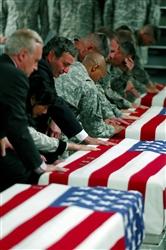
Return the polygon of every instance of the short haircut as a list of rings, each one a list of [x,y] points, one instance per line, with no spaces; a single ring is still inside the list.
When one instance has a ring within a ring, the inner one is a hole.
[[[116,32],[120,30],[124,30],[128,31],[133,32],[131,28],[127,25],[124,24],[120,26],[115,29],[115,33]]]
[[[115,35],[121,44],[121,42],[129,41],[134,43],[133,37],[131,32],[127,30],[119,30],[121,29],[117,30],[115,33]]]
[[[76,56],[77,52],[77,51],[72,41],[64,37],[62,37],[54,36],[52,39],[47,42],[43,49],[43,57],[45,58],[49,53],[52,49],[55,53],[56,57],[61,57],[64,52],[69,53],[74,57]]]
[[[7,39],[5,46],[5,53],[7,53],[9,55],[14,55],[19,53],[22,49],[26,48],[29,52],[29,53],[33,53],[37,43],[43,45],[43,41],[39,34],[36,31],[28,29],[20,29],[18,30],[17,30],[12,34]]]
[[[105,34],[101,32],[94,32],[96,33],[91,33],[84,39],[90,42],[91,44],[92,42],[92,46],[94,46],[96,51],[101,54],[106,58],[108,56],[109,52],[109,37]]]
[[[145,34],[146,34],[153,37],[155,40],[156,42],[158,40],[159,36],[159,28],[158,30],[157,26],[151,24],[147,24],[142,27],[142,28]]]

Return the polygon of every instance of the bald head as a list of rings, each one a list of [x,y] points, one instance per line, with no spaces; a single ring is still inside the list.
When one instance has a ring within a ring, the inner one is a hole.
[[[95,81],[97,81],[99,80],[106,75],[107,70],[106,61],[105,63],[105,58],[100,54],[96,52],[91,52],[86,55],[82,63],[86,68],[88,72],[90,77]]]

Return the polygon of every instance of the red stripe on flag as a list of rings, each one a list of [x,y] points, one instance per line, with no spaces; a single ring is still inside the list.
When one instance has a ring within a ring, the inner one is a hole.
[[[166,107],[166,99],[165,97],[164,104],[163,106]]]
[[[34,187],[29,187],[29,188],[23,191],[22,191],[16,195],[3,205],[1,206],[0,213],[0,217],[4,215],[19,205],[23,202],[27,200],[30,197],[34,195],[40,191],[40,190],[44,188],[39,186],[38,187],[36,186],[32,186]]]
[[[140,191],[143,195],[145,198],[146,185],[149,178],[154,175],[162,169],[165,165],[166,159],[166,155],[161,155],[148,164],[142,169],[131,177],[128,184],[128,190],[135,190]]]
[[[153,93],[148,93],[143,97],[142,97],[141,101],[141,105],[144,105],[150,107],[152,104],[152,100],[153,98],[156,94],[157,93],[153,94],[155,93],[151,94]]]
[[[137,108],[137,109],[129,115],[139,117],[146,112],[148,108],[145,109],[141,108]],[[121,139],[125,138],[125,129],[124,129],[123,130],[111,137],[114,139]],[[123,125],[124,128],[125,128],[129,126],[136,120],[127,119],[123,119],[126,121],[130,124],[130,125],[126,126],[128,125]]]
[[[163,197],[164,205],[164,209],[166,209],[166,188],[163,192]]]
[[[120,239],[115,243],[115,245],[111,247],[111,250],[125,250],[126,249],[125,242],[125,238],[124,237]]]
[[[139,107],[135,110],[135,111],[130,114],[138,117],[139,117],[143,114],[148,110],[148,108],[144,108],[146,109]]]
[[[57,215],[65,209],[64,207],[49,207],[47,208],[36,215],[29,220],[19,226],[5,237],[0,241],[0,243],[1,249],[5,250],[10,249],[23,240],[31,234],[38,228],[51,219]]]
[[[141,131],[140,140],[153,140],[155,139],[155,135],[156,129],[158,125],[165,120],[165,116],[163,115],[156,115],[156,116],[152,118],[152,119],[142,126]]]
[[[70,169],[66,172],[52,172],[49,177],[49,183],[54,183],[67,184],[68,182],[68,180],[69,174],[78,169],[83,167],[94,160],[95,159],[111,148],[113,146],[99,146],[100,150],[98,151],[92,151],[83,156],[72,162],[66,165],[65,168],[66,168]]]
[[[95,230],[99,227],[108,219],[114,214],[109,212],[95,212],[89,216],[83,221],[81,222],[70,231],[62,238],[54,244],[48,248],[47,247],[48,250],[63,249],[74,249],[84,240]],[[101,233],[101,238],[102,236],[102,231]]]
[[[101,168],[102,169],[97,170],[93,173],[91,175],[89,179],[88,186],[96,186],[98,185],[103,186],[107,186],[108,179],[112,173],[118,170],[135,157],[139,155],[141,153],[138,151],[128,151],[111,161],[106,165]]]

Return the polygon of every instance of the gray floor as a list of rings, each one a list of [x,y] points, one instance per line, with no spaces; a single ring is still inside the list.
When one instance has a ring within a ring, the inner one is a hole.
[[[152,235],[145,237],[144,242],[141,247],[140,250],[166,250],[166,231],[164,231],[162,235],[158,236],[152,236]]]

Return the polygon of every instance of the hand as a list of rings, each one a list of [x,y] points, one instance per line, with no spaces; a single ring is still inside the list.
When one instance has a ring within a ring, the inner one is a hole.
[[[133,102],[132,106],[135,110],[136,108],[148,109],[148,107],[143,105],[139,105],[135,103],[134,104]],[[134,113],[136,111],[134,110],[133,110]]]
[[[129,123],[121,118],[115,117],[114,118],[108,119],[105,120],[106,124],[108,124],[114,126],[123,124],[124,125],[129,125]]]
[[[1,156],[4,156],[2,157],[6,156],[6,137],[1,139],[0,140],[0,152]]]
[[[123,118],[126,119],[137,120],[138,118],[139,117],[135,116],[130,115],[132,116],[125,114],[123,114]]]
[[[46,164],[45,172],[54,172],[52,171],[65,172],[69,170],[66,168],[64,168],[60,166],[52,164]]]
[[[52,137],[58,138],[59,139],[61,135],[61,130],[53,120],[52,120],[49,126],[49,130],[47,131],[49,131],[49,135]]]
[[[150,85],[152,86],[147,87],[147,92],[150,93],[154,94],[159,92],[159,91],[156,87],[155,85]]]
[[[6,156],[6,148],[10,148],[13,149],[13,147],[7,138],[8,137],[3,137],[5,138],[0,139],[0,152],[1,156]]]
[[[128,70],[131,71],[134,67],[134,60],[130,57],[126,57],[125,60],[125,64]]]
[[[82,144],[68,143],[68,145],[67,149],[70,150],[79,151],[77,150],[88,151],[96,151],[101,150],[99,148],[85,145]]]
[[[114,134],[116,134],[123,130],[124,129],[125,129],[123,126],[115,125],[114,128],[115,129]]]
[[[140,105],[139,108],[146,109],[150,108],[149,107],[142,105]]]
[[[109,118],[104,120],[105,123],[109,125],[114,125],[112,126],[116,125],[120,125],[120,123],[114,116],[113,118]]]
[[[135,96],[137,98],[141,97],[140,96],[139,92],[136,90],[132,82],[130,80],[129,82],[128,80],[127,85],[125,89],[125,94],[126,96],[127,92],[131,92],[130,93],[134,95],[132,96]]]
[[[7,38],[4,36],[0,35],[0,44],[4,44],[5,43]]]
[[[124,125],[128,125],[126,126],[131,125],[126,121],[122,119],[124,118],[125,120],[125,117],[121,117],[123,118],[116,118],[120,123],[120,124]]]
[[[115,143],[109,142],[108,141],[96,138],[94,138],[89,136],[87,137],[86,137],[84,141],[86,144],[97,145],[104,145],[108,146],[115,145]]]
[[[42,155],[40,154],[41,159],[45,162],[47,161],[47,160],[44,155]]]
[[[159,88],[163,88],[165,85],[166,84],[159,83],[155,83],[155,86]]]

